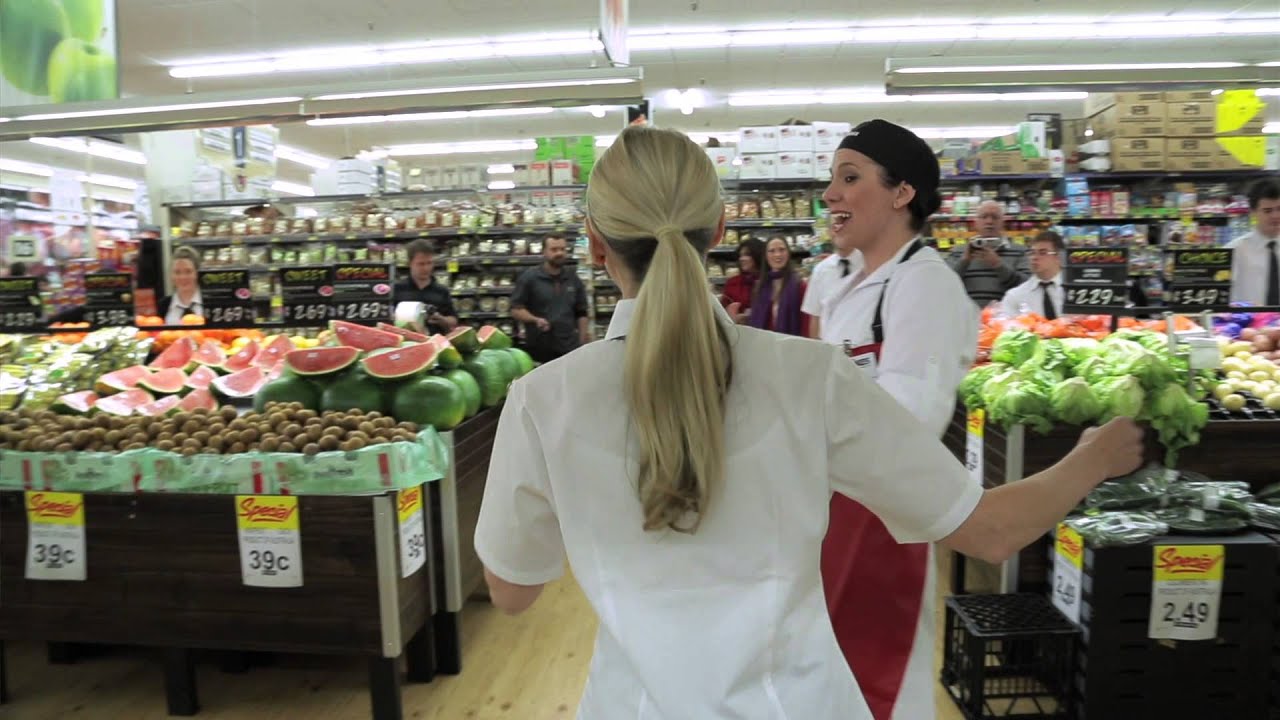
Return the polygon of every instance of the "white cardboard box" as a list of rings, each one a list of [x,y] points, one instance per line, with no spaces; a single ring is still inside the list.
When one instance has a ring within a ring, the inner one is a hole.
[[[832,168],[834,160],[834,152],[815,152],[813,164],[814,166],[815,178],[821,180],[830,180],[832,177]]]
[[[551,184],[555,186],[574,185],[579,183],[579,165],[573,160],[562,159],[551,161]]]
[[[779,151],[784,152],[790,151],[801,152],[814,152],[814,126],[800,125],[790,125],[788,126],[779,126],[778,130],[779,142]]]
[[[356,173],[368,175],[374,175],[376,171],[372,163],[362,159],[354,158],[344,158],[335,161],[334,168],[340,176],[344,173]]]
[[[422,168],[421,181],[428,189],[440,189],[441,177],[441,168],[438,166],[431,166]]]
[[[739,178],[744,179],[773,179],[777,177],[777,167],[778,157],[776,153],[760,153],[756,154],[745,154],[741,156],[742,163],[739,169]]]
[[[846,122],[820,122],[813,123],[814,137],[814,150],[818,152],[833,152],[838,149],[839,145],[843,138],[851,132],[852,128],[851,124]]]
[[[704,150],[715,166],[717,174],[720,178],[737,178],[739,167],[733,162],[737,157],[737,152],[731,148],[707,148]]]
[[[777,157],[777,166],[776,177],[782,179],[806,179],[815,177],[814,152],[780,152]]]
[[[528,169],[528,185],[535,186],[546,186],[551,184],[551,161],[536,161],[529,164]]]
[[[739,131],[738,151],[742,153],[776,153],[779,149],[778,126],[756,126],[754,127],[742,127]]]

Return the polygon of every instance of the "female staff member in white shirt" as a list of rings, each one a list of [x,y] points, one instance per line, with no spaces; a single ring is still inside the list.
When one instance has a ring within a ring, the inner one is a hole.
[[[1038,476],[986,493],[969,482],[966,469],[926,430],[829,345],[734,325],[707,290],[703,259],[725,231],[719,183],[712,163],[695,143],[673,131],[633,126],[625,130],[595,166],[586,196],[592,259],[605,267],[623,294],[604,341],[584,346],[513,383],[502,411],[475,540],[495,605],[514,614],[532,605],[544,584],[562,576],[565,557],[601,621],[590,673],[577,716],[583,720],[769,719],[866,720],[870,717],[824,613],[818,557],[832,491],[856,497],[882,516],[902,540],[935,541],[990,559],[1002,559],[1047,531],[1103,478],[1133,470],[1141,458],[1140,431],[1126,420],[1089,433],[1062,464]]]
[[[957,387],[977,356],[978,313],[959,278],[918,235],[928,217],[939,208],[939,165],[928,145],[908,130],[879,119],[860,124],[842,143],[834,158],[833,179],[823,197],[831,213],[834,245],[858,256],[857,268],[826,295],[821,321],[822,340],[843,347],[850,358],[939,439],[952,418]],[[877,720],[926,720],[934,715],[932,670],[936,574],[930,543],[899,544],[900,537],[868,507],[840,495],[832,498],[829,531],[823,547],[822,568],[827,600],[837,638]]]

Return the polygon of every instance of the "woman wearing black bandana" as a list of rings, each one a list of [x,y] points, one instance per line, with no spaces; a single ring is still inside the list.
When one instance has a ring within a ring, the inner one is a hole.
[[[926,221],[939,208],[939,165],[929,145],[907,129],[879,119],[860,124],[842,143],[833,160],[832,182],[822,197],[830,209],[834,244],[849,260],[849,270],[824,297],[820,318],[821,340],[844,348],[846,355],[938,437],[942,435],[953,414],[957,387],[976,357],[978,314],[957,277],[919,235]],[[899,544],[882,521],[857,502],[836,494],[832,499],[829,528],[823,548],[822,569],[828,605],[837,638],[876,720],[928,720],[935,715],[932,672],[935,576],[931,544]]]

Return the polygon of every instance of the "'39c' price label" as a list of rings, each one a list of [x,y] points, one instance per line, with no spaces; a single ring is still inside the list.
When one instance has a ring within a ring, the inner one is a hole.
[[[426,541],[423,502],[424,486],[419,486],[398,491],[397,496],[397,514],[400,539],[401,575],[406,578],[414,574],[424,566],[426,559]]]
[[[67,493],[28,491],[24,493],[29,529],[25,577],[30,580],[81,581],[86,580],[85,517],[83,495],[79,493]]]
[[[303,579],[298,498],[289,496],[236,495],[236,513],[243,583],[248,586],[281,588],[286,587],[302,587]]]

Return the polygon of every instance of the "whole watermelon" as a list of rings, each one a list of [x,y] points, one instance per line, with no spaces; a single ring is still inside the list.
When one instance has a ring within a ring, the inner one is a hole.
[[[502,372],[508,384],[516,379],[520,376],[520,369],[519,364],[515,357],[504,350],[489,349],[478,352],[479,357],[488,359],[497,365]]]
[[[463,363],[463,370],[471,374],[480,388],[481,394],[481,405],[485,408],[497,406],[505,399],[508,385],[508,380],[504,370],[494,359],[493,355],[485,356],[482,352],[465,359]]]
[[[463,421],[466,415],[466,402],[461,389],[447,378],[436,376],[426,376],[398,386],[391,408],[392,414],[397,420],[432,426],[441,431],[451,430]]]
[[[462,390],[465,401],[467,417],[472,417],[479,411],[481,404],[481,392],[480,387],[474,377],[469,373],[461,369],[447,371],[443,376],[456,385]]]

